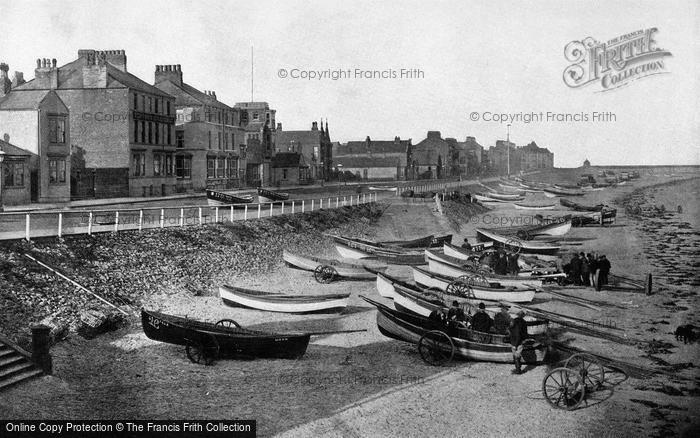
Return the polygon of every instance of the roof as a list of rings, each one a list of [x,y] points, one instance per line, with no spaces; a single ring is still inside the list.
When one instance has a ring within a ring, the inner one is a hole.
[[[0,100],[0,110],[6,110],[10,109],[17,110],[37,110],[43,100],[49,92],[49,90],[34,90],[18,91],[17,89],[13,89],[6,97]]]
[[[412,141],[410,140],[395,140],[381,141],[369,140],[369,152],[374,153],[405,153]],[[368,152],[367,141],[350,141],[343,145],[343,144],[338,145],[336,153],[337,156],[344,155],[363,154]]]
[[[309,130],[307,131],[278,131],[276,135],[276,143],[277,147],[287,145],[292,142],[303,144],[320,144],[322,139],[320,130]]]
[[[28,151],[13,145],[3,140],[0,140],[0,149],[8,156],[31,156],[32,154]]]
[[[389,167],[394,168],[401,165],[400,159],[393,157],[382,157],[360,156],[346,156],[344,157],[334,157],[334,164],[339,164],[346,168],[385,168]]]
[[[287,152],[283,153],[278,153],[272,157],[272,162],[271,166],[274,168],[307,167],[308,167],[305,163],[303,157],[300,153],[292,152]]]
[[[537,145],[533,140],[532,142],[525,146],[519,147],[517,148],[520,150],[525,152],[544,153],[548,153],[546,154],[552,153],[546,148],[542,148],[538,146]]]
[[[168,97],[173,97],[168,94],[130,73],[122,71],[108,62],[105,62],[107,77],[107,88],[120,88],[125,87],[152,94]],[[58,90],[65,89],[83,89],[83,67],[86,61],[82,58],[79,58],[58,68]],[[47,88],[39,86],[38,82],[34,78],[12,90],[46,90]]]
[[[188,84],[183,82],[181,87],[176,84],[172,84],[176,87],[181,89],[203,104],[214,107],[227,110],[233,110],[233,108],[219,101],[213,97],[203,92]]]

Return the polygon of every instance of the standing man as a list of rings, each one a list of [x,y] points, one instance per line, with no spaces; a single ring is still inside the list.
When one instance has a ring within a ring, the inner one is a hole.
[[[470,243],[469,243],[467,238],[464,238],[464,241],[462,245],[461,244],[461,248],[466,249],[464,250],[471,251],[472,249],[472,247]]]
[[[570,267],[572,279],[574,285],[581,285],[581,262],[578,256],[575,252],[570,263]]]
[[[504,304],[500,304],[500,312],[494,316],[494,327],[497,333],[505,335],[508,334],[508,331],[512,322],[512,318],[508,312],[509,308],[510,307]]]
[[[476,314],[471,318],[472,329],[479,332],[489,333],[493,325],[493,321],[489,315],[485,311],[485,306],[482,301],[478,306],[478,310]]]
[[[523,348],[523,343],[528,337],[526,320],[523,318],[525,314],[522,309],[518,311],[517,316],[512,322],[510,328],[510,338],[511,348],[514,360],[515,368],[511,373],[520,375],[522,372],[521,367],[521,363]]]
[[[609,261],[605,255],[601,255],[599,263],[599,289],[603,286],[608,284],[608,276],[611,269],[611,265]]]
[[[598,262],[594,256],[590,253],[588,253],[587,258],[589,265],[590,272],[589,273],[589,281],[591,286],[595,289],[597,289],[597,278]]]
[[[583,252],[581,252],[579,257],[581,262],[581,277],[583,286],[589,286],[590,274],[590,266],[588,260]]]

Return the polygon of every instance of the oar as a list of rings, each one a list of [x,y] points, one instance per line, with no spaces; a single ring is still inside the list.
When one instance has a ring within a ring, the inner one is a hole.
[[[312,336],[324,335],[337,334],[350,333],[361,332],[365,332],[368,330],[366,329],[356,329],[352,330],[344,330],[330,331],[316,332],[312,332],[306,333]]]
[[[96,294],[68,277],[35,258],[30,255],[25,253],[24,255],[28,258],[34,261],[40,265],[45,268],[71,283],[77,287],[92,295],[109,306],[112,307],[125,315],[130,315],[125,311],[101,297]]]

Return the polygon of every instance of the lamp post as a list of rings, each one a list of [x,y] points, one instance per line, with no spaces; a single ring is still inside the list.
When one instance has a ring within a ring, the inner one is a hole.
[[[510,176],[510,165],[509,154],[510,150],[509,133],[510,128],[511,124],[508,124],[507,127],[507,140],[506,144],[507,148],[507,175]]]
[[[2,199],[3,201],[3,190],[2,185],[4,181],[3,176],[3,163],[5,156],[6,155],[4,151],[0,150],[0,212],[4,212],[3,204]]]

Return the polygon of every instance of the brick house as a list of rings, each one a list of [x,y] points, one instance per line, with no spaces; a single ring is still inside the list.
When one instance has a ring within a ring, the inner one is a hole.
[[[281,124],[277,124],[275,148],[277,153],[284,152],[297,152],[303,155],[305,162],[309,165],[310,173],[310,178],[314,180],[328,180],[332,166],[332,144],[328,132],[328,123],[326,120],[326,127],[324,131],[323,122],[321,122],[320,130],[317,122],[313,122],[311,130],[283,131]]]
[[[342,171],[349,171],[363,179],[403,180],[408,178],[409,164],[412,160],[412,139],[402,140],[397,136],[393,140],[383,141],[372,140],[369,136],[363,141],[350,141],[345,144],[336,145],[332,153],[335,167],[340,163]]]
[[[55,90],[70,112],[72,166],[70,173],[73,183],[71,194],[73,198],[167,195],[175,191],[176,183],[174,159],[175,151],[175,98],[127,72],[127,58],[124,50],[97,51],[88,49],[78,51],[78,59],[57,68],[56,60],[37,60],[35,78],[13,89],[12,93],[45,90]]]
[[[239,114],[237,110],[219,101],[214,91],[201,91],[183,81],[183,73],[180,65],[156,65],[154,86],[175,98],[176,120],[176,140],[175,169],[178,191],[211,189],[227,189],[244,186],[246,163],[239,153],[246,148],[246,133],[244,128],[240,126]]]
[[[411,179],[442,178],[449,176],[451,165],[451,157],[449,143],[441,137],[440,131],[428,131],[426,139],[425,139],[413,146],[413,160],[409,163]]]
[[[272,159],[271,166],[272,173],[271,177],[273,185],[279,186],[304,184],[310,182],[310,170],[304,159],[304,155],[298,152],[282,152],[274,155]]]

